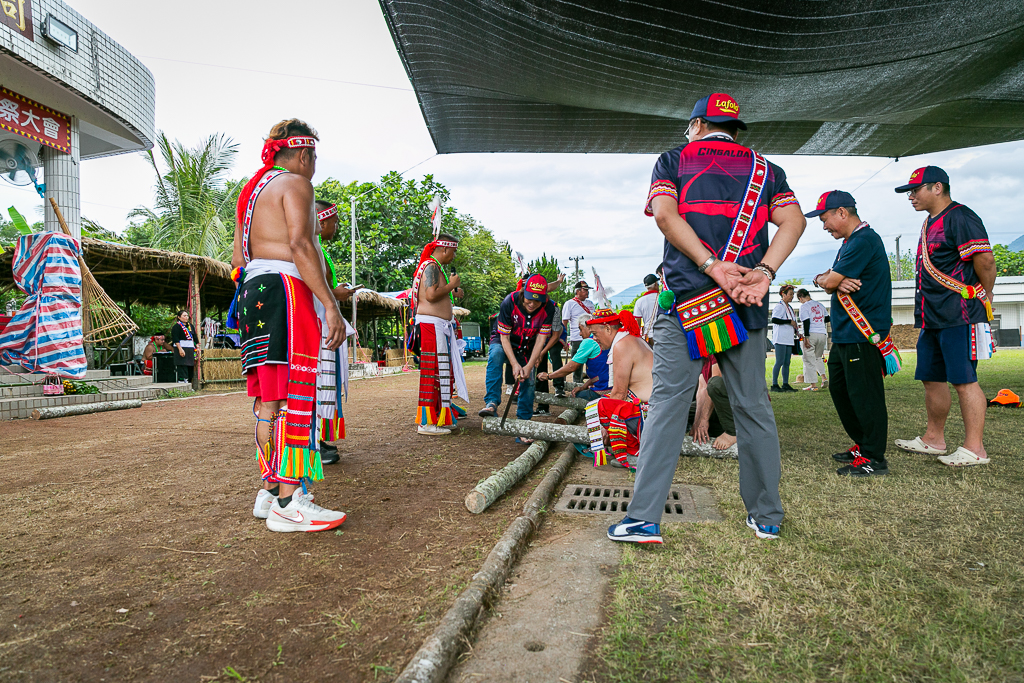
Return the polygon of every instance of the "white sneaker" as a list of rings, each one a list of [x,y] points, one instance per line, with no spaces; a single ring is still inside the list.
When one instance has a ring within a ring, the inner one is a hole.
[[[420,425],[418,428],[418,433],[428,435],[446,435],[451,433],[450,429],[434,425]]]
[[[262,519],[267,519],[270,511],[270,507],[276,499],[267,489],[260,489],[256,497],[253,510],[254,517]]]
[[[292,495],[290,503],[284,509],[280,505],[280,501],[271,506],[266,525],[269,530],[279,532],[312,532],[331,529],[341,525],[347,517],[346,513],[322,508],[311,501],[308,496],[299,495]]]

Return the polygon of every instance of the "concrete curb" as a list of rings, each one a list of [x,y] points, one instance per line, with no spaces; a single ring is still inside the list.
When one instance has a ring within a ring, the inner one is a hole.
[[[538,528],[541,513],[550,503],[558,486],[567,474],[575,459],[576,451],[572,443],[564,445],[558,458],[525,504],[523,515],[515,519],[489,554],[480,571],[474,575],[468,587],[461,593],[435,630],[425,641],[398,677],[395,683],[443,683],[455,661],[468,642],[487,601],[494,597],[501,588],[533,533]]]

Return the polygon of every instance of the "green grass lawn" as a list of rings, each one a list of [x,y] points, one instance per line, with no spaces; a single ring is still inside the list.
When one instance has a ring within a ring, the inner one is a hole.
[[[654,548],[627,546],[615,585],[602,645],[588,666],[587,681],[1024,681],[1024,456],[1024,410],[988,408],[985,442],[993,464],[965,469],[950,469],[930,457],[889,450],[890,476],[863,480],[837,477],[831,454],[849,447],[827,391],[772,395],[782,446],[782,498],[787,512],[779,541],[758,541],[744,525],[745,512],[737,487],[736,462],[683,458],[675,480],[712,488],[727,522],[663,526],[666,545]],[[922,434],[925,423],[922,385],[912,379],[917,354],[907,352],[903,371],[886,381],[890,441]],[[1024,396],[1024,351],[1001,351],[978,367],[981,385],[988,397],[1007,387]],[[963,428],[955,395],[945,438],[952,449],[962,443]]]

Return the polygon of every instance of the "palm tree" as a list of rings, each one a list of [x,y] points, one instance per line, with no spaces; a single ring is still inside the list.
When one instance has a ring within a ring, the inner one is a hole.
[[[224,176],[231,167],[238,148],[237,144],[224,134],[213,134],[191,150],[177,140],[172,143],[162,131],[158,134],[157,145],[166,171],[162,171],[152,150],[144,152],[156,175],[156,202],[154,208],[138,207],[129,214],[129,219],[140,219],[142,231],[152,234],[151,246],[158,248],[205,256],[225,261],[230,256],[235,220],[233,206],[244,181],[226,181]]]

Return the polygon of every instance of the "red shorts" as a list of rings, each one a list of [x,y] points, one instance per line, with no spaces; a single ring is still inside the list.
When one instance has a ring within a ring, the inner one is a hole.
[[[287,364],[279,363],[268,363],[250,369],[246,374],[248,393],[249,397],[257,397],[264,401],[279,401],[286,400],[288,395],[287,389],[289,373]]]

